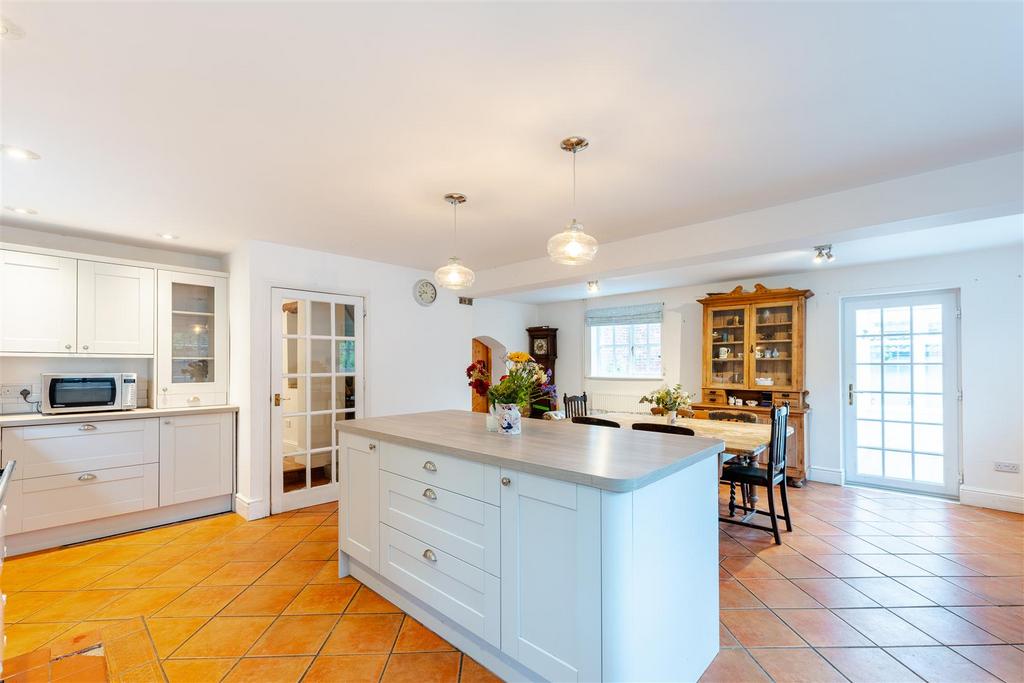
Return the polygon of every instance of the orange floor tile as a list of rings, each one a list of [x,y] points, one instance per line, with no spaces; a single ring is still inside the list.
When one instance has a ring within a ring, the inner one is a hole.
[[[327,505],[250,522],[227,514],[11,559],[3,567],[8,642],[5,666],[77,680],[246,681],[442,681],[483,683],[496,677],[386,600],[352,579],[336,579],[334,506]],[[813,484],[790,491],[795,527],[777,547],[764,532],[721,524],[720,541],[721,653],[703,677],[703,681],[983,680],[1024,681],[1024,516],[888,492]],[[107,640],[102,671],[96,657],[74,659],[76,646]]]

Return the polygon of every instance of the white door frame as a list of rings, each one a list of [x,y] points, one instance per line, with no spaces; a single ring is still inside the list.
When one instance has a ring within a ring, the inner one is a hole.
[[[957,498],[962,480],[963,465],[962,460],[963,427],[962,423],[961,334],[960,324],[961,296],[958,288],[942,288],[910,292],[883,292],[875,294],[855,296],[842,299],[840,336],[842,349],[841,377],[842,433],[843,464],[845,482]],[[877,393],[857,388],[855,375],[856,333],[853,314],[858,308],[879,307],[900,303],[908,304],[933,303],[937,299],[943,299],[943,422],[944,480],[942,486],[914,481],[858,474],[856,465],[857,449],[856,415],[857,398],[860,393]]]
[[[331,303],[332,319],[332,334],[322,338],[336,337],[334,327],[335,303],[353,306],[355,361],[354,383],[355,401],[354,411],[335,404],[337,394],[336,379],[345,375],[337,374],[336,343],[331,343],[331,373],[319,373],[333,375],[331,399],[333,411],[343,410],[357,418],[365,416],[365,301],[364,297],[311,290],[303,290],[272,286],[270,308],[271,315],[270,428],[270,496],[271,512],[276,513],[322,503],[336,501],[338,497],[338,443],[331,417],[331,467],[333,482],[310,488],[309,472],[311,468],[308,438],[310,427],[306,423],[306,488],[284,493],[283,452],[283,424],[288,407],[285,401],[275,406],[274,395],[281,392],[281,383],[284,376],[282,349],[283,335],[281,309],[283,301],[291,299]],[[310,377],[312,355],[307,347],[304,354],[304,368],[295,374]],[[307,310],[305,329],[296,336],[310,339],[311,314]],[[305,411],[296,411],[309,413],[310,384],[307,380],[305,390]]]

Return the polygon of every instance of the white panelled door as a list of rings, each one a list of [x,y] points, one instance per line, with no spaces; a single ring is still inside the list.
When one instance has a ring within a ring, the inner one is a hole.
[[[358,297],[274,288],[272,292],[272,413],[271,435],[272,511],[276,513],[338,499],[338,445],[334,425],[337,420],[352,419],[363,416],[363,299]]]
[[[956,291],[944,291],[848,299],[844,304],[843,327],[844,368],[844,454],[846,481],[949,496],[958,495],[959,473],[960,415],[959,404],[958,297]]]

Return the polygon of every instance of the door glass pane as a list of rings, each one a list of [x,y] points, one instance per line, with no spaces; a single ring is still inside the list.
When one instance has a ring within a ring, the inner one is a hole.
[[[213,381],[214,360],[202,359],[172,359],[172,383],[200,383]]]
[[[914,447],[915,451],[921,451],[940,455],[943,451],[943,429],[942,425],[928,424],[914,424]]]
[[[886,450],[884,458],[884,466],[885,476],[894,478],[905,479],[912,479],[912,464],[911,453],[907,452],[892,451]]]
[[[282,339],[282,367],[287,374],[306,373],[305,350],[305,346],[306,340],[302,339]]]
[[[331,306],[328,302],[313,301],[311,304],[311,324],[310,335],[330,336],[332,327],[331,320]]]
[[[927,305],[919,305],[913,307],[913,331],[915,334],[924,333],[937,333],[942,331],[942,306],[938,304],[931,304]]]
[[[290,492],[300,490],[306,488],[306,467],[307,457],[305,454],[285,455],[282,460],[283,478],[283,487],[285,492]]]
[[[882,349],[883,361],[886,363],[906,363],[911,362],[910,337],[903,335],[887,335],[883,337]]]
[[[914,418],[916,422],[931,423],[939,423],[943,422],[943,397],[939,394],[915,394],[913,399],[914,409]]]
[[[944,460],[942,456],[926,454],[915,453],[914,457],[915,479],[922,482],[940,484],[944,483],[944,474],[943,470]]]
[[[287,300],[282,302],[282,333],[286,335],[292,335],[305,334],[304,313],[306,302],[298,300]]]
[[[342,337],[353,337],[355,332],[354,306],[343,304],[335,304],[335,336]]]
[[[213,313],[215,301],[214,294],[214,287],[210,286],[174,282],[171,287],[172,311],[199,313]]]
[[[337,377],[336,382],[337,389],[336,408],[355,408],[355,377],[351,376],[345,377]]]
[[[909,306],[901,306],[899,307],[888,307],[883,310],[883,334],[906,333],[910,333],[910,310]]]
[[[310,434],[311,448],[316,449],[332,446],[332,413],[323,413],[321,414],[314,414],[310,416],[311,429]]]
[[[744,363],[746,350],[746,307],[718,310],[711,311],[712,342],[711,348],[712,384],[742,384],[745,379]],[[625,368],[628,362],[628,349],[629,341],[628,337],[623,341],[624,347],[611,347],[612,357],[602,360],[607,363],[613,363],[615,367]],[[618,327],[597,329],[620,329]]]
[[[310,380],[310,411],[316,411],[329,410],[333,409],[332,402],[332,377],[312,377]]]
[[[915,391],[919,392],[934,393],[941,393],[943,388],[942,375],[943,368],[942,365],[914,365],[914,379]]]
[[[855,335],[877,335],[881,333],[881,309],[860,309],[855,312]]]
[[[340,340],[336,342],[337,346],[337,366],[336,371],[343,373],[352,373],[356,371],[355,356],[355,340]]]
[[[859,474],[874,476],[883,476],[882,461],[882,450],[863,448],[858,448],[857,453],[857,470]]]
[[[876,421],[857,420],[857,442],[859,446],[868,447],[882,447],[882,438],[881,423]]]
[[[294,413],[306,411],[306,378],[301,377],[286,377],[282,379],[281,388],[281,392],[282,406],[285,413]]]
[[[911,400],[911,394],[906,394],[886,393],[884,398],[885,414],[885,420],[909,421],[912,419]]]
[[[914,335],[913,340],[913,361],[916,363],[942,363],[942,334],[926,334],[924,335]]]
[[[310,456],[310,483],[312,487],[322,486],[330,484],[334,481],[333,474],[333,464],[334,466],[333,450],[313,452]]]
[[[881,353],[881,337],[877,336],[867,336],[856,338],[856,363],[880,363],[882,358]]]
[[[879,419],[883,416],[881,410],[882,404],[882,395],[879,393],[860,393],[857,397],[855,405],[857,417],[861,419]]]
[[[296,415],[283,417],[282,442],[282,453],[288,454],[307,450],[306,415]]]
[[[211,342],[213,338],[214,320],[212,316],[202,316],[187,314],[172,314],[172,356],[177,357],[196,357],[207,358],[211,356]]]
[[[856,387],[862,391],[877,391],[881,390],[881,366],[877,365],[858,365],[856,368]]]
[[[907,423],[893,422],[885,422],[883,427],[884,443],[886,449],[908,450],[912,449],[911,436],[911,425]]]
[[[331,373],[331,340],[310,339],[310,372],[315,373]]]
[[[910,379],[911,377],[911,365],[884,365],[884,390],[887,392],[891,391],[900,392],[907,392],[911,391]]]

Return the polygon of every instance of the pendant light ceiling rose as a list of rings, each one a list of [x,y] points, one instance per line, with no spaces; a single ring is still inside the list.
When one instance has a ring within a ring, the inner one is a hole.
[[[586,138],[579,136],[572,136],[562,140],[560,145],[563,150],[574,153],[585,149],[589,146],[589,142]]]
[[[467,199],[465,195],[460,193],[449,193],[444,196],[445,200],[452,205],[465,203]]]

